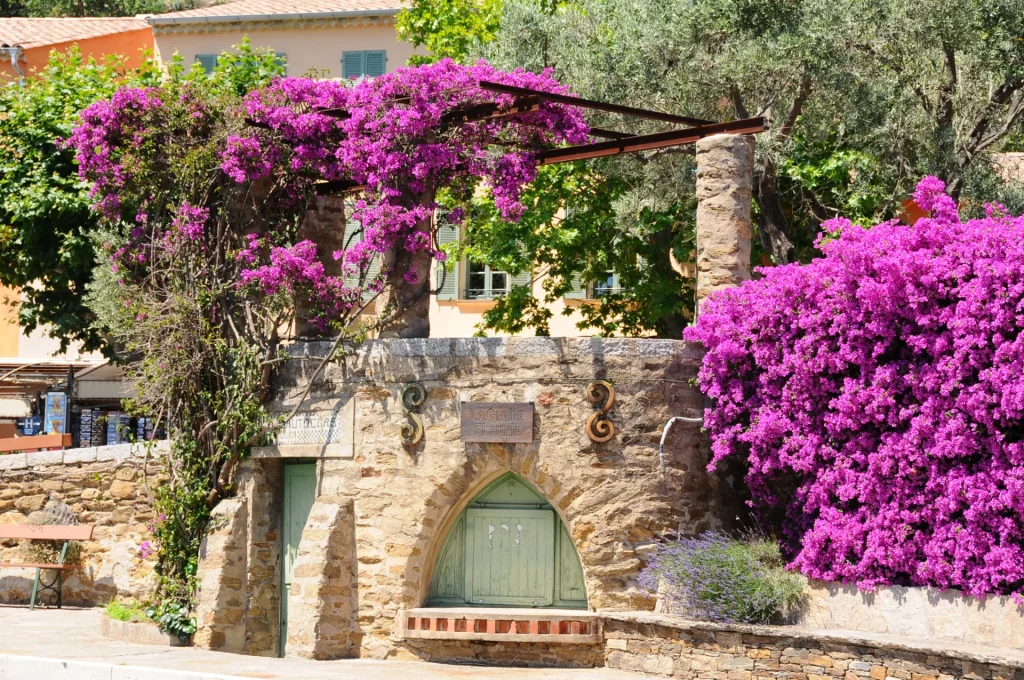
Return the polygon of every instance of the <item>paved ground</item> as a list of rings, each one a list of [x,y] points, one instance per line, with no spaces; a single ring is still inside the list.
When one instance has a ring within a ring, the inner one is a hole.
[[[30,611],[25,607],[0,606],[0,680],[83,680],[87,678],[199,678],[198,672],[215,674],[207,677],[313,680],[439,680],[443,678],[479,680],[493,678],[513,680],[639,680],[643,676],[604,669],[539,669],[486,667],[415,662],[352,660],[322,662],[292,659],[272,659],[214,652],[189,648],[170,648],[128,644],[109,640],[99,635],[99,610],[75,609]],[[96,662],[79,664],[77,670],[65,662]]]

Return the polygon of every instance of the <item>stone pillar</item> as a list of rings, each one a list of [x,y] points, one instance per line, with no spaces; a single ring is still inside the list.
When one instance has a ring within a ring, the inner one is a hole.
[[[194,643],[197,647],[235,653],[243,653],[245,638],[245,630],[248,504],[246,497],[222,500],[211,513],[210,531],[201,543],[198,569],[199,583],[196,608],[197,630],[194,636]]]
[[[352,499],[332,496],[321,496],[315,501],[303,531],[295,563],[295,569],[288,601],[288,636],[286,657],[329,659],[358,656],[359,648],[355,592],[354,511]]]
[[[244,654],[277,657],[279,649],[279,640],[281,564],[281,534],[283,482],[283,465],[281,460],[248,459],[240,463],[236,477],[237,492],[248,499],[248,532],[246,585],[245,640]]]
[[[743,281],[750,279],[751,242],[752,236],[751,209],[755,141],[752,136],[723,134],[706,137],[696,143],[697,173],[696,195],[698,202],[696,221],[696,299],[698,310],[706,297],[717,289],[739,285]]]
[[[333,253],[345,248],[345,237],[346,221],[344,196],[324,196],[318,198],[314,207],[306,212],[297,234],[297,241],[308,239],[314,242],[318,248],[318,259],[323,264],[325,273],[332,276],[343,275],[342,263],[334,260]],[[315,337],[324,335],[308,322],[309,310],[301,301],[296,311],[296,331],[302,337]]]

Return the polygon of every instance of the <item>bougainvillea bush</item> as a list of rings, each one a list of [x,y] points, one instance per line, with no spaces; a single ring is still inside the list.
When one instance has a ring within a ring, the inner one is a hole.
[[[999,206],[989,206],[986,219],[961,221],[940,180],[928,177],[919,184],[914,200],[931,215],[910,227],[891,221],[864,230],[840,218],[822,225],[834,239],[820,242],[824,256],[810,263],[761,270],[761,278],[711,296],[685,338],[702,343],[708,350],[698,378],[702,389],[715,402],[704,418],[713,443],[712,467],[729,456],[743,457],[748,465],[747,480],[755,511],[779,525],[790,565],[815,578],[857,583],[866,589],[885,583],[960,589],[972,595],[1009,594],[1019,601],[1024,590],[1024,273],[1024,218],[1007,217]]]
[[[73,149],[108,236],[103,248],[109,262],[97,282],[106,288],[106,326],[126,355],[137,409],[166,420],[173,441],[167,483],[157,489],[157,504],[165,519],[155,529],[162,600],[178,620],[188,611],[194,590],[199,545],[215,503],[232,492],[237,461],[284,419],[267,415],[264,406],[273,367],[285,359],[278,348],[299,321],[336,335],[335,348],[344,340],[358,340],[366,330],[360,315],[377,301],[372,329],[415,337],[427,335],[430,260],[443,259],[432,220],[439,191],[453,197],[472,195],[478,183],[487,182],[496,207],[508,219],[517,219],[524,210],[520,192],[535,176],[534,154],[555,144],[583,142],[589,132],[578,109],[544,101],[536,110],[510,110],[516,98],[480,89],[481,79],[555,92],[566,92],[548,73],[500,72],[483,62],[467,68],[447,61],[356,82],[273,77],[274,56],[243,46],[220,61],[211,77],[173,65],[160,87],[122,89],[87,108],[66,145]],[[347,218],[359,224],[343,247],[327,253],[302,235],[305,218],[338,192],[354,192]]]

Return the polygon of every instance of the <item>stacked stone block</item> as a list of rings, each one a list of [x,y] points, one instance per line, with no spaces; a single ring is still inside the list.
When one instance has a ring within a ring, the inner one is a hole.
[[[832,632],[782,627],[727,625],[687,621],[657,615],[638,613],[606,616],[604,624],[607,667],[692,680],[1024,680],[1024,657],[990,648],[934,643],[895,636],[857,634],[847,631]]]

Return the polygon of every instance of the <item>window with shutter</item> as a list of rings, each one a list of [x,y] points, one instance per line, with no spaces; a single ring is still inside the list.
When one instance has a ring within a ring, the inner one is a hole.
[[[437,285],[438,291],[437,296],[438,300],[457,300],[459,296],[460,267],[458,262],[454,257],[447,262],[436,262]],[[449,224],[438,224],[437,240],[439,247],[458,242],[459,238],[459,231],[458,226]]]
[[[287,57],[286,53],[280,52],[275,52],[275,61],[277,65],[283,67],[287,76]]]
[[[582,280],[582,277],[578,274],[573,274],[572,283],[572,289],[563,296],[567,299],[586,299],[587,295],[586,286]]]
[[[199,63],[207,74],[211,73],[216,67],[218,59],[218,55],[214,54],[197,54],[195,57],[195,61]]]
[[[346,204],[346,218],[343,242],[346,250],[363,239],[363,234],[361,224],[350,217],[353,208],[350,204]],[[380,272],[380,256],[373,256],[367,268],[363,285],[367,285],[376,279]],[[359,276],[355,274],[345,274],[345,286],[352,287],[360,285]],[[374,294],[368,291],[363,294],[364,301],[371,299]]]
[[[386,74],[386,64],[387,60],[386,51],[381,50],[379,51],[367,51],[364,58],[365,64],[365,76],[370,78],[380,76]]]
[[[344,79],[357,79],[365,76],[365,61],[366,51],[344,51],[342,61],[342,75]]]
[[[511,286],[531,286],[532,280],[532,275],[530,271],[525,271],[519,274],[511,276]]]

